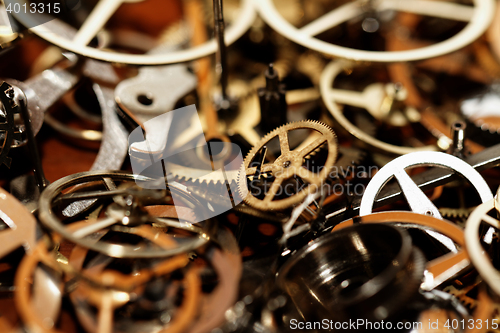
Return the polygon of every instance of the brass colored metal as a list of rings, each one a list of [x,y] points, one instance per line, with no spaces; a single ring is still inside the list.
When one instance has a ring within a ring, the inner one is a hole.
[[[164,221],[160,218],[150,215],[140,207],[132,207],[133,211],[129,217],[124,197],[135,196],[125,188],[117,188],[116,184],[120,182],[128,182],[129,186],[134,185],[133,181],[147,181],[148,178],[122,172],[110,171],[97,171],[95,172],[86,172],[65,177],[51,184],[41,195],[39,209],[39,217],[43,224],[67,240],[113,257],[151,258],[156,257],[164,257],[178,254],[195,249],[206,243],[209,239],[208,231],[204,229],[192,229],[196,236],[174,248],[167,246],[161,241],[165,236],[162,231],[157,230],[151,225],[154,223],[163,224],[171,222],[170,220]],[[56,216],[54,209],[57,204],[69,204],[85,200],[93,200],[101,198],[113,198],[117,201],[106,207],[106,217],[97,219],[80,221],[67,225]],[[113,226],[123,232],[139,235],[145,239],[157,244],[159,248],[152,248],[142,245],[117,244],[104,241],[96,241],[86,236],[96,233],[100,233],[101,237],[110,230]],[[203,216],[204,207],[193,197],[181,189],[170,186],[168,191],[173,191],[182,201]],[[79,186],[99,180],[110,191],[93,191],[62,194],[66,190],[74,186]],[[178,229],[183,225],[176,220]],[[140,189],[135,194],[140,196]],[[158,191],[155,195],[163,195]],[[153,191],[147,194],[152,195]]]
[[[60,270],[54,256],[48,252],[46,244],[42,241],[37,244],[37,245],[33,252],[29,255],[25,256],[20,265],[16,274],[15,283],[17,291],[14,295],[15,303],[17,310],[25,326],[30,330],[36,331],[37,330],[44,333],[62,333],[61,331],[53,327],[54,323],[45,321],[45,318],[40,318],[33,309],[31,300],[32,300],[31,284],[33,275],[37,267],[41,263],[57,272],[60,272]],[[63,286],[54,286],[60,290]]]
[[[244,161],[245,173],[240,173],[239,178],[239,184],[240,194],[243,194],[242,189],[246,188],[245,183],[249,177],[256,175],[257,167],[249,167],[255,159],[260,150],[274,138],[279,138],[279,142],[281,153],[274,162],[263,164],[261,168],[261,174],[269,174],[275,179],[262,200],[253,195],[250,190],[243,200],[250,206],[264,211],[273,210],[283,210],[301,202],[307,195],[317,190],[322,183],[326,181],[333,166],[337,158],[338,148],[336,135],[328,126],[320,122],[314,121],[301,121],[287,124],[276,129],[265,136],[261,140],[248,154]],[[319,173],[315,173],[302,167],[303,162],[305,157],[325,144],[328,152],[328,156],[324,166]],[[310,143],[306,146],[291,150],[288,139],[288,133],[293,130],[306,129],[316,132],[317,137]],[[284,199],[277,200],[273,200],[285,180],[290,179],[294,177],[300,178],[303,181],[307,182],[307,186],[299,192]]]

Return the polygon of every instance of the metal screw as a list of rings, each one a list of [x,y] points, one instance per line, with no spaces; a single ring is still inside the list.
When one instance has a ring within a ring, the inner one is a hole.
[[[464,151],[465,133],[466,125],[465,123],[461,121],[456,121],[452,126],[452,142],[451,153],[456,156],[459,157],[463,157]]]

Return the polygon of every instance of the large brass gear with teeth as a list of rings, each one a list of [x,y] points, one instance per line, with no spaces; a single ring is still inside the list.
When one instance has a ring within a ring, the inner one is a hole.
[[[248,205],[263,211],[276,210],[283,210],[301,202],[308,194],[316,191],[319,187],[329,176],[338,155],[338,147],[336,135],[330,127],[320,122],[305,120],[286,124],[272,131],[265,136],[253,147],[244,160],[244,167],[238,176],[238,187],[240,195]],[[281,154],[275,158],[273,162],[262,164],[259,172],[256,166],[252,166],[262,149],[274,138],[278,138]],[[303,166],[306,157],[322,146],[328,155],[317,173]],[[289,145],[288,138],[288,132],[300,129],[304,129],[312,131],[308,144],[300,146],[292,150]],[[303,184],[297,192],[283,198],[277,198],[285,182],[293,179]],[[271,183],[267,191],[256,193],[247,187],[249,179],[265,182],[270,179]],[[266,176],[261,180],[259,174]]]

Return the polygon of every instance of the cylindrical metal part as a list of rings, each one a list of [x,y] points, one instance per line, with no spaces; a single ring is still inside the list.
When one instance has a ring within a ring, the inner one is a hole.
[[[422,253],[412,245],[411,238],[406,230],[382,224],[358,224],[321,237],[311,242],[292,256],[280,269],[277,280],[278,286],[288,293],[299,311],[308,322],[327,318],[338,321],[361,318],[375,321],[386,320],[400,311],[417,292],[424,269],[424,258]]]
[[[287,122],[287,112],[286,93],[284,84],[280,83],[278,72],[274,69],[273,64],[269,64],[269,66],[265,73],[266,87],[259,88],[258,91],[261,113],[261,118],[258,128],[264,133],[269,132]]]
[[[465,144],[465,134],[466,126],[465,122],[461,121],[457,121],[452,125],[451,129],[452,133],[452,154],[459,157],[463,156],[464,152]]]

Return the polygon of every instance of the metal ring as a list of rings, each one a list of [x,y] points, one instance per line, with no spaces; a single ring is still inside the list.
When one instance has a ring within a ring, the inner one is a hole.
[[[205,305],[195,313],[196,318],[193,318],[191,326],[182,332],[197,333],[208,332],[224,322],[226,310],[232,306],[237,297],[238,293],[239,282],[241,275],[242,263],[237,242],[230,232],[226,229],[220,228],[212,239],[213,243],[210,243],[208,247],[203,248],[202,252],[197,252],[198,256],[204,257],[210,264],[218,275],[218,283],[214,290],[208,294],[202,293],[198,303]],[[162,262],[156,266],[160,269],[150,269],[144,272],[137,272],[132,276],[124,276],[118,275],[113,283],[110,287],[114,287],[118,284],[129,287],[133,285],[137,286],[136,281],[143,281],[152,277],[157,277],[165,273]],[[68,262],[77,269],[82,270],[83,264],[86,259],[88,249],[77,246],[72,252]],[[90,269],[92,276],[103,276],[103,271],[106,267],[101,267]],[[79,317],[88,315],[82,312],[76,312]],[[86,328],[89,331],[95,331],[95,327],[90,329],[93,324]],[[76,298],[70,296],[73,303],[77,304]],[[170,333],[170,326],[167,326],[164,331]],[[81,272],[84,277],[89,273]],[[91,321],[86,321],[88,325]],[[187,265],[188,260],[184,261]]]
[[[360,316],[369,320],[385,320],[396,312],[418,289],[424,269],[424,255],[412,245],[412,240],[406,230],[386,225],[376,224],[356,225],[328,234],[314,240],[294,254],[279,270],[277,278],[277,285],[288,293],[304,318],[311,321],[321,318],[328,318],[343,321]]]
[[[350,122],[345,116],[334,100],[330,96],[329,92],[336,77],[340,72],[347,68],[352,68],[354,64],[343,61],[334,61],[326,66],[321,76],[320,83],[320,89],[323,100],[327,108],[336,121],[351,134],[360,140],[369,145],[387,152],[399,155],[403,155],[409,153],[417,151],[422,151],[437,150],[437,146],[428,146],[416,148],[410,147],[404,147],[391,144],[381,141],[369,135]]]
[[[440,16],[457,20],[469,22],[463,30],[447,40],[428,46],[413,50],[389,52],[370,51],[358,50],[331,44],[312,37],[323,31],[317,29],[321,24],[335,22],[339,24],[363,14],[362,0],[350,2],[336,9],[337,14],[328,14],[300,29],[287,22],[273,4],[273,0],[255,0],[260,15],[272,28],[289,39],[303,46],[328,55],[359,61],[386,62],[398,62],[420,60],[435,57],[449,53],[468,45],[484,33],[492,21],[495,9],[495,2],[491,0],[474,0],[474,8],[469,10],[458,4],[451,4],[444,2],[413,0],[400,1],[396,0],[381,0],[373,1],[375,8],[379,10],[393,9],[429,15]],[[429,6],[435,6],[432,12]]]
[[[52,292],[54,288],[58,289],[61,295],[63,291],[62,277],[61,265],[57,263],[55,256],[47,251],[46,244],[41,240],[34,252],[24,258],[19,267],[15,280],[18,292],[14,294],[16,307],[24,323],[30,331],[48,333],[59,333],[63,332],[54,327],[57,318],[53,317],[59,313],[51,313],[42,318],[37,310],[33,306],[33,300],[35,297],[39,306],[42,305],[44,293],[35,294],[30,285],[30,282],[36,283],[37,265],[41,263],[61,274],[61,279],[58,286],[54,281],[46,288]],[[191,268],[186,274],[184,295],[188,299],[181,304],[180,317],[175,320],[173,325],[168,327],[172,329],[172,332],[179,332],[188,325],[190,324],[190,319],[196,315],[196,310],[200,293],[200,278],[196,268]],[[73,298],[78,291],[85,290],[85,295],[88,296],[96,295],[96,293],[106,293],[112,291],[108,288],[103,288],[98,291],[92,288],[92,283],[84,279],[77,285],[77,289],[72,292]],[[186,256],[186,260],[178,262],[177,265],[172,266],[170,270],[183,266],[189,262]],[[88,329],[84,322],[82,325]],[[61,300],[59,300],[59,306],[61,306]]]
[[[94,172],[83,172],[64,177],[54,182],[45,189],[40,197],[39,206],[39,219],[44,225],[64,238],[74,243],[101,253],[114,257],[142,258],[165,257],[187,252],[197,248],[206,243],[209,239],[207,232],[212,232],[213,230],[207,231],[201,228],[192,231],[197,232],[198,236],[174,248],[157,249],[153,250],[149,249],[137,250],[137,246],[127,245],[112,244],[79,237],[72,232],[62,223],[53,210],[53,203],[64,190],[76,185],[88,182],[101,180],[108,178],[117,181],[148,181],[147,177],[116,171],[96,171]],[[205,209],[199,201],[186,192],[173,186],[168,186],[168,192],[173,193],[198,212],[204,216]],[[137,228],[143,237],[154,238],[154,233]],[[153,222],[159,222],[156,217]],[[212,226],[210,220],[208,228]]]
[[[448,168],[454,170],[465,178],[471,183],[478,193],[482,201],[485,202],[492,199],[493,195],[488,185],[481,175],[470,165],[466,162],[454,156],[445,153],[428,151],[430,152],[416,152],[401,156],[388,163],[376,173],[367,186],[361,201],[359,216],[371,214],[373,205],[377,196],[385,184],[394,177],[396,177],[403,193],[411,207],[412,211],[424,214],[431,214],[435,217],[441,218],[439,211],[411,179],[404,169],[419,166],[432,166]]]
[[[185,50],[174,51],[164,54],[147,54],[141,55],[125,54],[101,50],[83,45],[76,44],[71,40],[60,35],[53,29],[51,24],[53,21],[38,25],[32,14],[25,13],[21,12],[13,15],[25,26],[31,26],[30,30],[41,38],[61,48],[83,56],[103,61],[120,64],[141,65],[139,66],[152,65],[161,65],[185,62],[190,61],[213,54],[217,49],[216,41],[213,39],[201,45]],[[225,36],[226,45],[232,44],[246,32],[254,21],[256,16],[252,0],[241,0],[243,1],[237,17],[233,23],[227,30]],[[26,2],[26,0],[21,0],[21,2]]]
[[[500,296],[500,272],[492,264],[491,260],[481,244],[480,239],[479,230],[482,222],[485,222],[495,228],[500,229],[500,221],[488,215],[489,212],[494,209],[498,212],[498,197],[478,206],[471,214],[466,222],[465,231],[465,245],[473,265],[487,284],[493,291],[496,295]]]
[[[107,311],[108,319],[112,319],[108,323],[110,330],[114,325],[113,311],[124,304],[116,304],[104,306],[106,294],[114,292],[113,288],[101,289],[95,289],[92,285],[88,284],[79,283],[76,290],[70,293],[70,298],[76,309],[76,315],[83,327],[89,332],[100,332],[103,328],[101,325],[102,315],[102,311]],[[164,332],[184,332],[187,327],[195,320],[197,313],[197,305],[199,304],[201,296],[201,283],[198,270],[196,267],[187,268],[183,282],[183,292],[185,299],[180,306],[176,313],[177,314],[167,327],[158,331],[159,333]],[[117,278],[113,275],[109,275],[101,271],[104,267],[100,266],[97,271],[94,269],[93,274],[102,276],[103,280],[110,277]],[[161,273],[166,275],[188,263],[187,259],[181,266],[174,265],[170,265],[169,269]],[[83,305],[89,303],[93,306],[99,308],[97,319],[93,317],[91,307]],[[132,328],[138,328],[132,324],[128,324]],[[105,307],[105,310],[99,309],[101,306]],[[86,249],[78,248],[80,250],[87,251]],[[101,304],[95,304],[100,302],[101,300]]]
[[[411,212],[395,211],[393,212],[380,212],[356,218],[356,223],[387,223],[407,229],[416,225],[431,229],[436,232],[447,237],[460,246],[459,250],[435,259],[428,262],[426,266],[425,280],[421,287],[425,290],[431,290],[458,274],[468,267],[470,263],[468,253],[464,250],[465,246],[464,232],[460,227],[448,221],[439,219],[429,216]],[[331,232],[353,225],[355,220],[349,219],[337,225]]]
[[[53,319],[49,317],[41,318],[39,314],[32,309],[31,294],[32,294],[30,282],[38,264],[42,263],[56,271],[60,271],[55,258],[48,252],[46,245],[44,241],[40,241],[32,253],[24,257],[19,266],[15,276],[16,293],[14,295],[15,305],[22,321],[30,331],[34,331],[46,333],[64,333],[53,327],[54,323]],[[61,290],[63,288],[54,284],[50,287]]]

